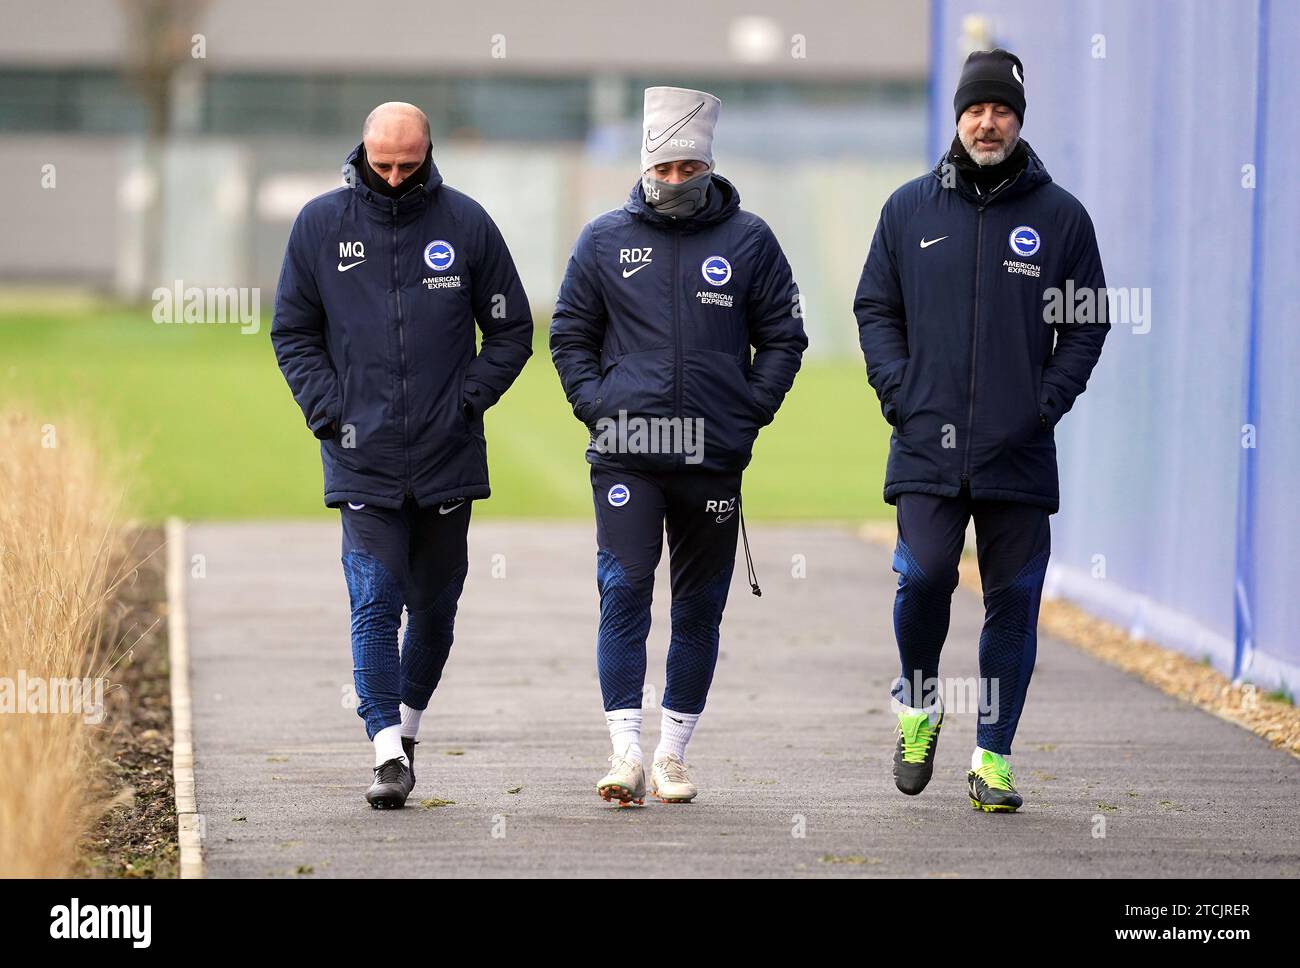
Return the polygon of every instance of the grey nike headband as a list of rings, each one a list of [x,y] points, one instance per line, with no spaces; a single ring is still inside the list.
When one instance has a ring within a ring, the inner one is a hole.
[[[714,131],[720,111],[720,100],[714,95],[699,91],[672,87],[650,87],[644,91],[644,114],[641,150],[641,168],[643,172],[660,163],[683,160],[699,160],[713,167],[712,147]]]

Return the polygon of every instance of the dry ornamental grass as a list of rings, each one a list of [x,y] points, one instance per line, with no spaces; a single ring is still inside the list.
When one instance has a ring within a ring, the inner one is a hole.
[[[13,413],[0,416],[0,877],[65,876],[73,870],[79,838],[107,805],[97,795],[97,750],[106,725],[95,705],[120,654],[104,642],[105,605],[123,575],[114,572],[123,560],[115,512],[120,495],[106,477],[98,449],[69,422],[44,423]]]

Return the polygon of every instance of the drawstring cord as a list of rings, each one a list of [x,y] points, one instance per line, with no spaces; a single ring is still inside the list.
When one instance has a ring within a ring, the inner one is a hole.
[[[760,598],[762,593],[753,564],[745,524],[743,512],[743,503],[738,492],[737,498],[741,531],[746,561],[747,577],[751,585],[752,594]]]

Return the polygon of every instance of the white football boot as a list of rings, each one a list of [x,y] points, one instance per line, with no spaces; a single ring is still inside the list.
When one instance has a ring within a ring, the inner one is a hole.
[[[628,757],[614,754],[609,757],[610,767],[609,771],[598,783],[596,788],[599,795],[607,801],[618,801],[620,806],[627,806],[631,804],[643,805],[645,796],[645,772],[642,763]]]
[[[664,803],[689,803],[697,796],[698,790],[690,778],[683,760],[672,754],[667,754],[654,762],[652,768],[652,795]]]

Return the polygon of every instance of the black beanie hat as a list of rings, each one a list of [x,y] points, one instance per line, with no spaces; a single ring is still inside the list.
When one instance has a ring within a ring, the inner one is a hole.
[[[1005,104],[1013,110],[1023,126],[1025,105],[1023,65],[1017,56],[999,47],[991,51],[976,51],[971,53],[965,61],[954,98],[954,105],[957,118],[972,104],[987,102],[997,102]]]

